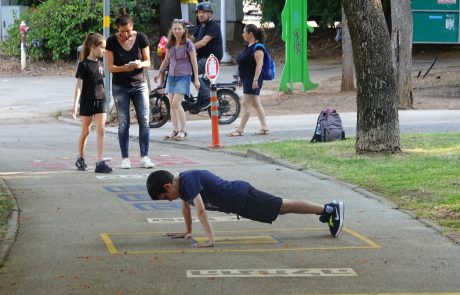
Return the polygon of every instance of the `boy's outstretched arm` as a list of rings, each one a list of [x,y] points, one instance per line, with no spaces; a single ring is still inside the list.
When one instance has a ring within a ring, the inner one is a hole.
[[[191,209],[189,204],[183,201],[182,206],[182,213],[184,218],[185,228],[185,232],[183,233],[167,233],[164,235],[172,239],[178,239],[182,238],[186,239],[190,239],[192,235],[192,222]]]
[[[208,242],[202,244],[198,243],[193,244],[193,247],[213,247],[214,245],[214,236],[213,231],[206,212],[205,206],[202,199],[200,194],[198,194],[193,200],[194,205],[196,209],[198,218],[200,222],[203,226],[208,238]]]

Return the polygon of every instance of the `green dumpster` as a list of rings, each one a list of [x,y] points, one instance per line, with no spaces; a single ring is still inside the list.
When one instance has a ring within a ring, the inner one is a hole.
[[[413,19],[413,43],[442,43],[451,44],[460,43],[459,27],[460,17],[460,8],[459,4],[460,0],[411,0]]]

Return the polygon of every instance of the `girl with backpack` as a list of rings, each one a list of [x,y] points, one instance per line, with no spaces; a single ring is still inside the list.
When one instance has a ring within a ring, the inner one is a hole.
[[[262,70],[265,52],[262,46],[256,46],[256,44],[264,42],[265,38],[264,30],[256,27],[253,23],[245,26],[243,33],[243,38],[248,44],[244,51],[237,57],[239,76],[239,86],[243,86],[242,116],[240,122],[239,127],[235,130],[229,133],[228,136],[242,136],[244,133],[244,129],[249,118],[253,107],[256,111],[257,115],[261,125],[260,129],[253,135],[267,135],[269,131],[266,120],[266,116],[259,96],[263,82],[263,78],[261,74]]]
[[[95,169],[95,173],[110,173],[113,169],[107,165],[103,158],[105,132],[106,112],[107,112],[103,79],[104,75],[103,66],[100,60],[105,52],[106,42],[102,35],[95,33],[89,33],[85,39],[76,75],[77,80],[74,97],[73,116],[76,119],[78,104],[80,100],[80,112],[82,127],[79,139],[78,150],[78,157],[75,164],[78,170],[83,171],[87,171],[87,165],[84,157],[87,140],[91,129],[93,118],[96,126],[97,142],[97,161]]]
[[[187,29],[185,23],[181,20],[173,20],[171,28],[168,34],[168,41],[166,55],[154,80],[157,84],[159,78],[169,65],[166,88],[171,107],[171,121],[173,126],[173,130],[170,135],[165,137],[165,140],[176,140],[180,141],[185,139],[187,135],[186,128],[186,119],[185,112],[182,106],[182,101],[185,94],[190,94],[190,82],[193,75],[193,82],[197,90],[201,87],[198,78],[198,69],[195,45],[189,38]]]

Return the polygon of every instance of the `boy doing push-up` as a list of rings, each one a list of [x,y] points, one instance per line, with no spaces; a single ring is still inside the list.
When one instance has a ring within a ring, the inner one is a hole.
[[[165,170],[158,170],[150,174],[147,180],[147,189],[150,196],[153,200],[167,200],[172,201],[179,198],[183,200],[182,211],[185,223],[185,233],[170,233],[166,235],[172,238],[191,238],[192,226],[191,205],[196,208],[197,216],[204,228],[208,239],[207,243],[194,243],[193,247],[214,247],[214,236],[212,228],[207,216],[206,210],[237,214],[237,215],[251,220],[268,223],[272,223],[278,216],[290,213],[301,214],[315,214],[320,215],[319,220],[327,224],[333,237],[338,237],[342,229],[344,217],[344,203],[336,201],[323,205],[301,200],[284,199],[256,189],[247,182],[238,180],[234,181],[227,181],[206,170],[191,170],[185,171],[176,176]]]

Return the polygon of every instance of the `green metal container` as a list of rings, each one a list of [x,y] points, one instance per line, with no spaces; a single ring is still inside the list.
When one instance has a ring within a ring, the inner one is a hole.
[[[413,19],[413,43],[433,43],[442,44],[440,43],[453,44],[460,43],[459,27],[460,17],[460,0],[411,0]]]

